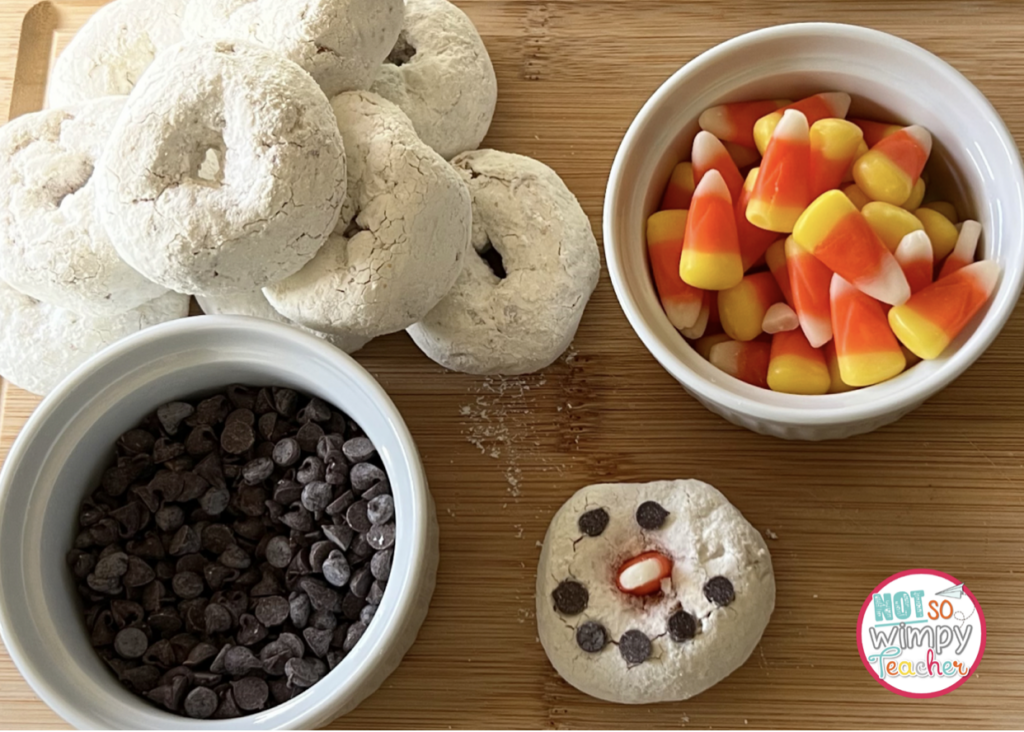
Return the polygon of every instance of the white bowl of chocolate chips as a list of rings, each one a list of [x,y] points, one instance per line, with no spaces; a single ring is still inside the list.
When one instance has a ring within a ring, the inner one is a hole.
[[[434,586],[438,555],[437,523],[422,464],[406,425],[382,387],[348,355],[294,328],[248,318],[201,316],[154,327],[106,350],[77,370],[40,405],[12,449],[0,477],[0,631],[13,659],[38,696],[76,727],[246,729],[313,728],[353,709],[395,669],[422,625]]]

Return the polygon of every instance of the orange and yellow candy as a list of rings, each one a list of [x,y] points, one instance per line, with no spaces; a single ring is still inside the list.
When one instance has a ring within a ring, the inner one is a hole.
[[[829,371],[831,383],[828,393],[832,394],[849,392],[856,389],[842,381],[834,339],[824,346],[823,350]]]
[[[736,164],[724,146],[715,136],[708,132],[702,131],[696,135],[692,148],[691,158],[695,183],[699,185],[705,174],[712,169],[716,170],[722,175],[730,194],[731,200],[736,201],[739,197],[744,184],[744,179]]]
[[[697,321],[703,301],[703,291],[689,285],[682,280],[679,273],[679,263],[682,251],[688,212],[683,210],[668,210],[654,213],[647,221],[647,244],[650,263],[660,301],[669,320],[676,329],[691,328]]]
[[[736,286],[743,278],[743,270],[732,200],[724,179],[718,170],[712,168],[702,177],[695,190],[686,224],[684,243],[679,266],[680,277],[689,285],[706,290],[723,290]]]
[[[790,233],[801,214],[812,200],[810,184],[810,143],[807,119],[803,113],[791,109],[786,111],[776,127],[767,148],[758,173],[746,212],[747,220],[758,228],[780,233]]]
[[[765,253],[767,249],[777,238],[777,234],[755,226],[746,218],[746,212],[759,172],[760,168],[754,168],[749,171],[742,190],[735,205],[736,225],[744,271],[748,270],[758,262]]]
[[[950,275],[974,262],[981,233],[981,225],[975,221],[969,220],[962,223],[957,242],[953,250],[944,262],[938,277],[940,279]]]
[[[870,227],[864,217],[841,191],[834,190],[821,195],[802,214],[793,231],[793,237],[797,243],[820,260],[832,270],[875,299],[892,305],[901,304],[910,297],[910,289],[902,270],[890,252]]]
[[[693,168],[691,162],[682,162],[675,167],[671,176],[660,205],[660,210],[689,210],[692,198],[695,187]]]
[[[756,148],[753,130],[756,122],[761,118],[791,103],[790,100],[779,99],[731,103],[720,105],[706,109],[699,118],[699,126],[724,142],[729,142],[750,148]]]
[[[899,244],[895,253],[895,258],[903,270],[913,295],[933,282],[934,258],[932,246],[926,234],[922,229],[908,233]]]
[[[858,387],[869,386],[889,379],[901,373],[906,368],[906,360],[897,340],[888,326],[882,305],[836,274],[831,287],[832,316],[836,351],[840,374],[843,382],[848,385]]]
[[[802,330],[812,347],[819,348],[833,338],[831,317],[830,290],[833,272],[816,257],[809,253],[791,237],[785,242],[787,263],[795,310],[798,316]]]
[[[890,251],[894,252],[906,235],[914,231],[923,231],[924,227],[920,220],[913,214],[903,208],[882,202],[872,202],[865,205],[861,210],[862,214],[874,232]]]
[[[831,385],[831,379],[825,357],[821,350],[811,346],[801,329],[776,333],[773,337],[771,346],[769,367],[767,379],[769,387],[776,392],[805,395],[821,395],[827,393]]]
[[[754,386],[768,388],[767,378],[770,360],[771,348],[770,344],[759,341],[742,342],[738,341],[729,341],[714,346],[710,351],[709,362],[727,374]]]
[[[774,278],[769,271],[745,276],[738,286],[718,292],[718,305],[722,326],[725,332],[737,341],[751,341],[763,332],[762,326],[766,313],[771,306],[783,300],[782,294]]]
[[[886,137],[874,145],[867,154],[859,158],[854,165],[854,178],[858,186],[872,199],[902,206],[912,194],[930,154],[932,142],[930,133],[922,127],[914,125]]]
[[[810,128],[810,185],[812,199],[829,190],[840,187],[858,155],[858,151],[863,143],[863,134],[858,126],[846,120],[831,118],[816,121]]]
[[[906,347],[920,358],[930,360],[938,358],[990,298],[999,278],[1000,265],[992,260],[983,260],[969,265],[935,282],[914,295],[905,305],[892,308],[889,313],[888,320],[893,332]]]
[[[850,118],[849,121],[857,125],[862,131],[865,143],[869,148],[874,146],[883,139],[903,129],[901,125],[880,122],[859,118]]]

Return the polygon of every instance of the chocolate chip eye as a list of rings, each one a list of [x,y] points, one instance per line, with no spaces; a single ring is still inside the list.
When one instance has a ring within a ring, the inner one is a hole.
[[[681,643],[693,639],[696,634],[696,621],[693,615],[685,611],[680,610],[670,617],[668,624],[668,630],[670,638],[677,643]]]
[[[552,593],[555,609],[561,614],[569,616],[577,615],[585,610],[589,601],[589,593],[583,585],[575,581],[569,580],[562,580]]]
[[[587,536],[594,537],[601,535],[605,530],[610,520],[607,512],[602,508],[596,508],[581,515],[578,520],[578,526],[580,531]]]
[[[641,504],[636,511],[636,521],[641,528],[647,530],[655,530],[660,528],[669,514],[661,505],[653,501],[648,501]]]
[[[649,638],[642,632],[638,630],[630,630],[623,634],[619,641],[618,646],[620,653],[628,665],[637,665],[643,663],[650,657],[652,650],[652,644]]]
[[[579,647],[584,651],[588,653],[596,653],[602,650],[607,643],[607,633],[604,627],[599,623],[592,621],[588,621],[579,626],[576,632],[576,640]]]
[[[716,576],[707,581],[703,589],[705,597],[711,602],[719,606],[726,606],[732,603],[735,598],[735,591],[733,585],[730,580],[722,576]]]

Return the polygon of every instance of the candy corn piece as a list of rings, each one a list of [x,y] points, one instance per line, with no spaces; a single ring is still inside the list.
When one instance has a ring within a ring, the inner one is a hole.
[[[932,202],[922,205],[923,208],[934,210],[940,213],[952,223],[955,224],[959,222],[959,217],[956,209],[950,202],[938,201],[936,202]]]
[[[978,221],[968,220],[962,224],[957,242],[952,252],[944,262],[939,275],[939,279],[946,277],[974,262],[978,244],[982,229]]]
[[[728,188],[732,202],[737,200],[743,187],[744,179],[732,158],[721,142],[709,132],[700,131],[695,138],[692,149],[692,163],[695,183],[699,185],[703,177],[709,170],[714,169],[721,173]]]
[[[762,229],[750,223],[746,216],[746,212],[759,172],[759,168],[753,168],[749,172],[739,197],[735,205],[735,211],[738,237],[744,271],[748,270],[757,263],[765,253],[767,249],[778,237],[776,233]]]
[[[912,212],[920,208],[926,193],[926,184],[924,178],[919,178],[912,190],[910,197],[903,203],[901,207],[910,212]]]
[[[959,238],[959,233],[953,223],[938,211],[926,208],[919,208],[913,214],[919,219],[933,246],[935,262],[942,261],[952,252]]]
[[[746,102],[729,103],[709,108],[702,113],[699,119],[701,129],[709,132],[724,142],[729,142],[750,148],[755,148],[753,129],[758,119],[792,102],[781,99]]]
[[[828,393],[832,394],[849,392],[855,388],[842,381],[834,339],[824,346],[823,350],[829,371],[831,383]]]
[[[766,262],[771,273],[777,282],[786,302],[792,306],[794,302],[785,251],[785,245],[786,239],[777,239],[768,249],[765,254]]]
[[[920,220],[910,212],[900,207],[882,202],[872,202],[862,207],[862,213],[871,228],[890,251],[894,252],[905,236],[913,231],[923,231],[924,227]]]
[[[852,285],[837,274],[833,279],[831,290],[832,315],[836,350],[841,378],[844,383],[855,387],[869,386],[890,379],[905,370],[906,360],[898,342],[889,327],[881,304]]]
[[[799,319],[795,311],[786,302],[779,302],[772,305],[765,314],[762,324],[762,330],[768,334],[773,334],[795,330],[800,327]]]
[[[854,183],[843,188],[843,192],[850,200],[858,210],[862,210],[867,204],[871,203],[871,199]]]
[[[805,116],[809,126],[824,118],[845,118],[851,102],[850,95],[842,92],[829,92],[814,95],[801,100],[766,115],[758,120],[754,126],[754,137],[757,148],[763,155],[776,127],[787,110],[793,110],[801,112]]]
[[[771,349],[770,344],[758,341],[743,342],[735,341],[729,341],[714,346],[710,351],[709,362],[725,373],[749,384],[763,388],[768,388],[767,377],[770,359]]]
[[[705,292],[703,298],[702,304],[696,321],[693,326],[686,328],[680,329],[680,333],[686,338],[692,340],[696,340],[702,337],[707,333],[710,317],[710,302],[717,298],[717,293],[709,292]]]
[[[734,143],[723,141],[723,145],[738,168],[742,169],[758,165],[760,161],[761,157],[755,148],[751,147],[747,147]]]
[[[910,197],[930,154],[932,142],[931,135],[922,127],[913,125],[882,139],[865,155],[858,159],[854,167],[854,178],[858,186],[873,200],[886,202],[898,206],[903,205]]]
[[[795,310],[798,316],[802,330],[812,347],[819,348],[833,338],[831,317],[830,290],[833,273],[826,265],[798,244],[790,237],[786,242],[786,257]]]
[[[840,187],[847,173],[851,171],[859,149],[863,142],[863,134],[859,127],[846,120],[831,118],[816,121],[810,128],[810,185],[812,198],[830,190]]]
[[[820,350],[812,347],[802,331],[798,329],[775,334],[772,339],[769,369],[767,379],[769,388],[777,392],[805,395],[821,395],[827,393],[831,385],[831,379],[825,357]]]
[[[723,290],[718,293],[718,307],[724,331],[736,341],[751,341],[762,333],[762,325],[766,313],[772,305],[783,300],[782,294],[774,278],[769,271],[745,276],[740,284],[727,290]]]
[[[855,124],[862,130],[864,139],[868,147],[872,147],[884,138],[896,133],[904,128],[900,125],[880,122],[859,118],[850,118],[849,121]]]
[[[719,333],[712,335],[704,336],[693,343],[694,348],[705,360],[709,359],[711,349],[716,345],[732,340],[726,333]]]
[[[669,181],[660,206],[660,210],[685,210],[689,209],[695,186],[692,163],[688,162],[682,162],[675,167]]]
[[[696,187],[687,220],[685,237],[680,262],[680,276],[688,285],[708,290],[721,290],[736,286],[744,277],[732,200],[724,179],[718,169],[711,169],[703,177]]]
[[[910,290],[904,274],[891,253],[872,230],[863,216],[841,191],[836,190],[827,192],[814,201],[801,216],[793,232],[793,237],[798,244],[814,255],[833,271],[873,298],[892,305],[901,304],[909,298]]]
[[[697,320],[703,301],[703,291],[683,282],[678,272],[688,212],[680,210],[667,210],[653,214],[647,221],[647,246],[652,271],[661,304],[670,322],[678,329],[693,327]]]
[[[761,164],[746,212],[748,221],[759,228],[780,233],[790,233],[799,216],[812,200],[809,177],[810,155],[809,130],[806,117],[798,111],[787,110],[775,130]]]
[[[969,265],[939,280],[917,293],[904,305],[891,308],[888,319],[894,333],[905,346],[922,359],[931,360],[939,357],[989,299],[999,278],[1000,266],[993,260],[983,260]]]
[[[922,229],[908,233],[899,244],[895,253],[895,258],[903,270],[911,290],[912,294],[916,293],[931,284],[933,279],[934,266],[933,249],[926,233]]]

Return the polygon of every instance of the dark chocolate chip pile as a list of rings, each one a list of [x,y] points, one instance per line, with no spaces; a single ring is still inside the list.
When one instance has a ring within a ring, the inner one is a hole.
[[[206,399],[168,403],[117,440],[116,458],[79,511],[80,531],[66,560],[78,584],[91,643],[127,688],[172,712],[202,719],[236,717],[281,704],[318,682],[360,641],[381,602],[390,573],[395,537],[395,509],[389,482],[373,445],[355,423],[320,399],[305,397],[290,389],[235,386]]]
[[[708,601],[720,606],[726,606],[732,603],[735,599],[735,592],[734,587],[730,580],[722,576],[717,576],[708,580],[705,584],[703,590],[705,596]]]

